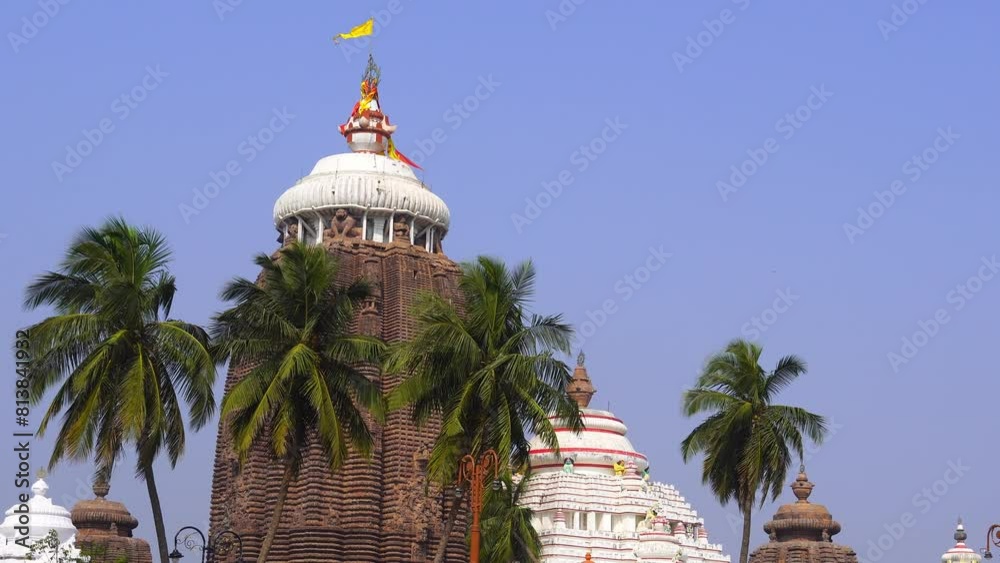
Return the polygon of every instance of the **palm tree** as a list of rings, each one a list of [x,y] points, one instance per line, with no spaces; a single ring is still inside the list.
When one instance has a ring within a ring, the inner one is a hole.
[[[225,286],[221,297],[234,305],[215,317],[212,332],[221,359],[227,359],[235,366],[252,366],[248,374],[229,391],[222,401],[222,413],[241,463],[245,462],[258,440],[265,440],[284,468],[273,516],[257,561],[265,563],[276,535],[290,485],[298,474],[308,436],[314,434],[322,448],[331,473],[343,465],[351,449],[367,458],[373,451],[373,437],[364,419],[364,409],[380,421],[384,410],[380,388],[360,371],[360,366],[379,363],[384,349],[379,339],[349,333],[356,307],[372,293],[369,284],[358,280],[342,288],[335,283],[338,269],[335,259],[322,248],[297,243],[281,250],[276,257],[260,254],[255,261],[262,270],[260,284],[238,277]]]
[[[184,450],[185,432],[181,403],[186,403],[192,428],[201,429],[214,413],[215,364],[209,351],[207,333],[198,326],[169,318],[177,286],[167,267],[171,254],[163,237],[154,230],[134,227],[118,217],[95,229],[85,228],[72,243],[58,271],[41,275],[26,290],[25,307],[31,310],[47,304],[55,309],[55,315],[29,328],[35,360],[30,378],[30,397],[37,404],[52,387],[59,386],[37,432],[41,437],[54,417],[63,412],[62,422],[50,461],[50,468],[64,459],[95,459],[98,479],[110,479],[116,461],[128,446],[134,446],[137,457],[137,475],[147,483],[161,560],[167,561],[167,542],[160,502],[154,477],[153,462],[164,449],[172,468]]]
[[[483,563],[507,563],[514,561],[525,563],[539,561],[541,554],[541,541],[532,523],[533,510],[520,504],[531,474],[526,472],[516,483],[509,473],[502,476],[498,482],[499,488],[494,488],[487,493],[484,505],[481,524],[483,541],[480,558]]]
[[[565,363],[555,357],[556,352],[569,354],[572,329],[562,321],[561,315],[543,316],[529,314],[527,308],[534,294],[535,269],[529,260],[511,270],[494,258],[484,257],[464,265],[459,285],[462,301],[461,307],[434,293],[419,294],[413,312],[417,327],[414,339],[391,346],[384,372],[412,374],[389,395],[389,408],[412,407],[413,419],[420,426],[439,415],[443,423],[428,464],[429,478],[442,485],[453,482],[459,459],[467,452],[477,456],[492,447],[502,462],[521,467],[527,459],[529,437],[535,433],[552,449],[559,449],[550,414],[556,414],[569,428],[582,429],[578,405],[566,395],[571,373]],[[457,519],[459,503],[455,502],[447,518],[434,561],[443,561],[448,538]]]
[[[683,394],[683,412],[687,417],[709,412],[708,418],[696,427],[682,442],[681,449],[685,463],[699,453],[704,454],[702,478],[723,505],[735,500],[744,519],[740,563],[747,563],[751,528],[751,512],[757,499],[763,505],[769,495],[772,501],[777,498],[784,484],[793,451],[801,461],[803,454],[803,433],[815,443],[821,443],[827,431],[825,418],[798,407],[771,404],[777,394],[807,371],[805,362],[794,355],[782,357],[772,372],[768,373],[758,364],[762,349],[757,343],[737,339],[728,344],[724,350],[710,357],[695,386]]]

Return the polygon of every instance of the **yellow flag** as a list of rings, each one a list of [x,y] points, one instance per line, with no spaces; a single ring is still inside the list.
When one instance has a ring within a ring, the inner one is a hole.
[[[364,23],[355,27],[346,33],[341,33],[334,37],[334,41],[336,42],[342,39],[349,39],[372,35],[374,30],[374,18],[371,18]]]

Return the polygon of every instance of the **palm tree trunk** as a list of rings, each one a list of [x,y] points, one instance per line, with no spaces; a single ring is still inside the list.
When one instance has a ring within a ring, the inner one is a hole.
[[[258,563],[266,563],[267,558],[277,533],[291,481],[294,475],[294,461],[288,458],[285,462],[285,471],[280,486],[276,503],[274,507],[274,513],[270,527],[261,547],[261,550],[257,559]]]
[[[459,512],[465,500],[465,494],[459,499],[455,499],[450,508],[445,523],[444,528],[435,553],[435,557],[432,563],[443,563],[446,555],[448,542],[458,518]],[[445,495],[449,489],[445,486]]]
[[[142,471],[144,480],[147,487],[153,518],[159,553],[159,560],[163,563],[168,563],[168,548],[166,535],[163,518],[162,509],[155,481],[152,462],[143,465]]]
[[[740,563],[747,563],[749,554],[751,530],[752,530],[751,522],[752,504],[751,502],[746,502],[742,507],[743,516],[744,516],[740,559]]]

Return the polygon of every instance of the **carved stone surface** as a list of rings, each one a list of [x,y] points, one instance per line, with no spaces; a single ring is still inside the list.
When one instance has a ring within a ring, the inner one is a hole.
[[[373,428],[376,439],[374,455],[369,461],[352,456],[341,470],[331,476],[318,445],[310,443],[298,478],[291,485],[280,527],[268,563],[397,562],[427,561],[433,554],[440,536],[447,500],[435,487],[428,486],[425,473],[426,459],[438,429],[435,423],[418,429],[411,423],[408,412],[389,413],[384,426]],[[354,240],[350,243],[330,246],[327,250],[339,259],[341,282],[364,276],[375,286],[374,315],[370,305],[357,317],[358,330],[394,342],[413,337],[416,326],[409,313],[418,291],[432,290],[458,302],[459,267],[442,255],[430,254],[419,248]],[[230,527],[244,537],[246,560],[255,560],[269,524],[282,468],[261,443],[239,471],[234,471],[234,458],[224,420],[220,426],[215,462],[210,519],[213,532],[223,528],[228,516]],[[450,540],[446,561],[467,561],[464,525],[457,525]],[[368,375],[388,391],[400,383],[404,377],[368,369]],[[239,367],[230,370],[226,383],[226,392],[247,372]]]
[[[396,215],[393,225],[393,242],[402,242],[409,243],[409,232],[410,228],[409,224],[409,220],[406,216]]]
[[[823,505],[812,503],[808,500],[814,486],[808,479],[805,470],[801,468],[798,477],[791,487],[798,501],[780,507],[772,520],[764,524],[764,531],[768,533],[770,542],[759,547],[750,555],[749,563],[857,563],[858,559],[853,549],[847,546],[833,543],[832,536],[840,532],[841,528]]]
[[[290,244],[298,240],[299,226],[297,222],[293,222],[288,225],[287,231],[287,235],[283,238],[283,244],[286,245]]]
[[[345,209],[341,208],[336,210],[331,220],[330,228],[324,231],[324,239],[353,238],[360,238],[362,233],[361,228],[358,224],[358,220]]]

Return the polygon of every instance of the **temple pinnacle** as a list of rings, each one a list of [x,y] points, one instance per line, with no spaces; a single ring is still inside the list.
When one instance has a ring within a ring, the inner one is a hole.
[[[573,373],[572,379],[567,389],[568,395],[578,404],[580,408],[587,408],[592,398],[596,391],[590,379],[585,366],[585,354],[581,351],[577,358],[577,365]]]

